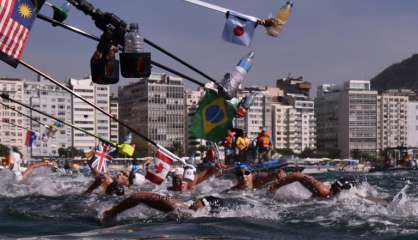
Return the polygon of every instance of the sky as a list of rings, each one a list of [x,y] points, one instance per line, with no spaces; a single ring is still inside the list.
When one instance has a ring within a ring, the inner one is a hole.
[[[251,47],[244,47],[225,42],[220,38],[226,17],[221,13],[178,0],[90,0],[94,5],[104,11],[113,12],[127,22],[138,22],[142,33],[145,37],[176,54],[216,79],[221,79],[226,72],[232,71],[238,60],[252,50],[256,53],[253,69],[245,80],[245,86],[274,86],[275,80],[284,77],[289,73],[296,77],[302,76],[313,84],[313,95],[317,86],[326,83],[339,83],[352,79],[370,79],[391,64],[409,57],[418,51],[418,0],[363,0],[295,0],[293,14],[279,38],[273,38],[265,35],[263,27],[258,27]],[[39,19],[35,23],[23,59],[61,81],[71,78],[83,78],[89,74],[89,61],[97,43],[63,29],[55,28]],[[262,18],[276,13],[286,0],[206,0],[211,3],[216,4]],[[72,8],[67,22],[99,36],[100,32],[95,26],[91,18]],[[162,63],[205,82],[203,78],[146,45],[155,61]],[[31,80],[37,77],[22,66],[15,69],[10,67],[4,63],[0,63],[0,77],[17,77]],[[52,12],[50,7],[44,6],[40,13],[51,16]],[[125,84],[136,80],[122,79],[119,84]],[[62,0],[48,0],[53,3],[61,6]],[[196,88],[192,83],[186,83],[187,88]],[[152,72],[165,72],[154,67]]]

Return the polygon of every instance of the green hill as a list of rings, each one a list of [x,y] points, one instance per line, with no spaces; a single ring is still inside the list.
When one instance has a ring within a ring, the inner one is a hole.
[[[372,89],[380,91],[390,89],[401,89],[399,88],[407,89],[418,90],[418,54],[416,54],[411,57],[402,61],[403,62],[393,64],[374,77],[371,81]]]

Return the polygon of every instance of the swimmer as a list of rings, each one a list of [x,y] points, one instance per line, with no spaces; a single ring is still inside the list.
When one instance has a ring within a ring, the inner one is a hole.
[[[262,172],[256,173],[250,165],[243,163],[237,167],[236,171],[236,175],[238,179],[238,181],[237,185],[226,191],[235,190],[245,190],[262,188],[264,186],[268,183],[273,181],[277,179],[278,176],[277,173],[268,173]]]
[[[124,187],[128,187],[133,184],[132,183],[129,172],[125,171],[120,171],[115,177],[111,177],[108,173],[103,174],[99,174],[98,175],[96,171],[96,176],[95,180],[88,188],[84,193],[87,194],[92,193],[96,188],[101,187],[107,195],[117,195],[119,196],[124,195],[125,191]]]
[[[133,194],[128,198],[123,201],[112,208],[104,212],[104,221],[111,219],[115,217],[120,213],[128,209],[132,208],[141,203],[147,206],[166,213],[179,209],[188,209],[196,211],[201,209],[205,209],[209,212],[216,212],[220,208],[224,206],[224,200],[220,198],[212,196],[203,197],[196,200],[192,203],[188,204],[178,199],[171,197],[162,195],[157,193],[147,192],[139,192]]]
[[[21,165],[22,161],[21,154],[17,152],[11,151],[4,157],[6,158],[2,159],[2,164],[5,169],[9,169],[14,175],[16,181],[21,181],[27,178],[35,169],[43,167],[55,167],[56,169],[56,164],[46,161],[43,162],[32,164],[25,170],[24,171]]]
[[[340,179],[336,181],[330,186],[327,185],[316,179],[311,176],[298,172],[293,173],[288,175],[282,170],[280,170],[277,179],[269,189],[269,192],[274,192],[281,187],[295,182],[299,182],[301,184],[306,188],[312,193],[314,197],[324,198],[325,199],[330,198],[335,196],[339,193],[344,190],[348,190],[355,186],[359,184],[358,182],[353,179]]]
[[[184,178],[184,172],[188,165],[185,166],[185,168],[177,168],[172,174],[172,186],[167,189],[173,191],[178,191],[182,192],[186,191],[191,190],[196,186],[209,178],[217,173],[224,168],[224,166],[219,164],[217,164],[217,165],[196,173],[193,180],[188,180]]]

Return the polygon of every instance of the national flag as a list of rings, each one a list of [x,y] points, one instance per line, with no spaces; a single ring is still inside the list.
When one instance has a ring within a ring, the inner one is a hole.
[[[29,147],[33,146],[33,145],[35,142],[37,138],[37,134],[34,132],[30,130],[27,130],[25,141],[25,145]]]
[[[250,16],[245,15],[237,12],[229,11],[227,14],[227,19],[224,28],[222,37],[225,41],[245,46],[249,46],[251,44],[252,40],[257,24],[257,18]]]
[[[206,93],[199,103],[199,106],[192,120],[192,125],[190,130],[191,136],[200,139],[204,139],[212,141],[217,142],[221,140],[225,137],[227,130],[233,127],[233,123],[232,122],[236,112],[236,109],[234,105],[218,95],[215,91],[211,90],[207,90]]]
[[[89,164],[92,169],[99,173],[106,173],[108,172],[107,167],[107,161],[111,160],[112,157],[116,149],[107,144],[98,144],[96,147],[94,157],[91,159]]]
[[[37,15],[45,0],[0,0],[0,59],[14,67],[17,67],[18,63],[22,56],[29,36],[32,25]]]
[[[165,151],[162,149],[158,149],[155,156],[153,164],[149,167],[148,168],[145,178],[154,183],[159,185],[160,184],[164,181],[171,168],[171,166],[173,163],[175,159],[170,153]]]

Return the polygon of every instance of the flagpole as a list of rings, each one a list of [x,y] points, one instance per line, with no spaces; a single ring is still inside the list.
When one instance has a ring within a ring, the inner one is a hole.
[[[194,71],[204,77],[218,86],[221,86],[216,80],[191,65],[175,55],[156,44],[148,39],[144,38],[144,42],[156,49],[160,51]],[[55,24],[63,28],[93,40],[98,41],[100,40],[100,38],[78,28],[70,25],[59,22],[44,15],[38,13],[37,17],[40,19],[50,23]],[[162,69],[172,73],[192,82],[200,86],[204,87],[204,84],[195,79],[188,76],[170,68],[160,63],[151,60],[151,64]]]
[[[116,146],[116,144],[104,139],[89,132],[83,129],[61,120],[51,115],[34,108],[31,107],[25,104],[10,98],[7,94],[2,93],[0,96],[1,98],[5,99],[22,106],[38,113],[42,115],[46,116],[59,122],[64,124],[65,125],[80,131],[86,134],[96,138],[100,140],[105,143],[109,144],[113,146]],[[8,106],[7,107],[16,112],[21,114],[22,115],[31,119],[33,118],[31,118],[17,110]],[[43,123],[39,122],[40,124],[44,125]],[[2,104],[3,106],[5,105],[3,104]]]
[[[30,70],[42,76],[46,79],[59,86],[66,91],[72,95],[78,98],[90,106],[107,116],[111,119],[117,122],[146,141],[157,147],[157,143],[145,136],[140,133],[125,123],[121,121],[117,118],[105,111],[96,105],[90,102],[79,94],[73,91],[69,88],[63,84],[54,79],[50,76],[44,73],[33,66],[29,64],[22,60],[19,60],[20,65],[21,64]]]

